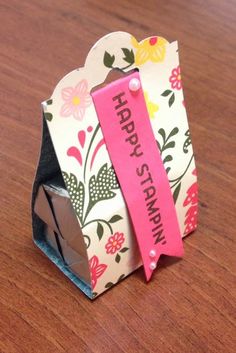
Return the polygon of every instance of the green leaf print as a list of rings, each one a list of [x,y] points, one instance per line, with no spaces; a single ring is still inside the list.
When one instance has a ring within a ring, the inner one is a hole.
[[[125,48],[121,48],[122,51],[124,55],[123,60],[129,65],[127,65],[123,67],[116,67],[119,68],[121,70],[125,70],[134,64],[135,60],[134,53],[132,49]],[[113,65],[115,61],[115,55],[112,55],[106,51],[105,51],[103,59],[103,64],[108,68],[116,68]]]
[[[172,141],[168,143],[163,146],[162,151],[162,152],[166,150],[166,149],[173,148],[175,147],[175,143],[176,142]]]
[[[121,281],[124,277],[125,279],[125,274],[122,274],[118,279],[117,283]]]
[[[118,264],[120,262],[121,258],[121,257],[118,252],[115,258],[115,260]]]
[[[157,141],[158,146],[161,154],[166,150],[170,148],[174,148],[175,146],[175,141],[170,141],[170,139],[176,135],[179,131],[180,130],[176,127],[172,129],[168,136],[166,134],[165,130],[162,128],[158,130],[158,133],[161,135],[162,139],[162,143]],[[171,156],[167,158],[169,159]]]
[[[127,247],[122,248],[119,252],[121,253],[124,253],[130,249]]]
[[[113,190],[119,189],[119,185],[113,167],[108,168],[107,163],[102,166],[98,172],[97,176],[94,175],[90,178],[89,183],[89,202],[84,219],[84,223],[89,213],[96,203],[113,198],[116,194]]]
[[[170,108],[173,104],[175,100],[175,94],[173,93],[170,98],[168,103],[169,105]]]
[[[176,126],[170,133],[168,136],[168,139],[173,136],[177,134],[179,131],[179,130]]]
[[[106,51],[105,50],[103,61],[104,65],[109,68],[112,68],[113,64],[115,60],[115,56],[110,54]]]
[[[105,286],[105,288],[109,289],[110,288],[115,285],[115,284],[121,281],[121,280],[125,278],[125,274],[121,274],[123,275],[120,275],[117,281],[116,282],[116,283],[110,282],[108,282]]]
[[[168,102],[169,107],[171,107],[175,101],[175,94],[172,90],[168,89],[164,91],[161,95],[161,96],[165,97],[169,97]]]
[[[69,174],[65,172],[62,172],[63,177],[72,203],[74,209],[82,225],[83,223],[83,211],[84,207],[85,191],[83,183],[81,182],[78,183],[77,179],[75,175],[71,173]]]
[[[52,113],[46,112],[45,111],[44,116],[47,121],[50,121],[54,118],[53,117]]]
[[[111,166],[109,169],[106,162],[100,169],[97,175],[97,177],[93,176],[90,178],[89,183],[89,192],[90,200],[93,205],[100,201],[105,200],[112,198],[116,195],[112,190],[120,188],[113,168]]]
[[[168,174],[171,168],[169,167],[166,168],[166,173]]]
[[[115,284],[111,282],[108,282],[105,286],[105,288],[109,289],[110,288]]]
[[[123,218],[119,215],[114,215],[114,217],[113,215],[109,221],[109,223],[114,223],[122,219]]]
[[[173,157],[171,155],[167,155],[164,159],[163,161],[164,165],[165,163],[173,160]]]
[[[99,221],[97,224],[97,233],[99,240],[101,240],[104,233],[104,229],[101,223]]]
[[[162,137],[164,143],[166,140],[166,134],[163,128],[160,128],[158,132]]]
[[[169,149],[171,149],[175,147],[175,142],[173,139],[174,136],[178,134],[179,130],[177,127],[174,127],[170,132],[168,136],[163,128],[159,128],[158,132],[162,139],[162,143],[161,141],[156,141],[161,155],[163,159],[163,163],[164,165],[167,163],[172,161],[173,159],[172,155],[168,154],[163,158],[163,152]],[[170,167],[166,168],[166,174],[167,172],[167,175],[171,168]]]
[[[173,92],[170,90],[166,90],[160,95],[166,97],[167,96],[171,93]]]
[[[124,59],[127,63],[132,64],[133,64],[135,60],[134,53],[132,49],[130,50],[126,48],[121,48],[125,56],[124,55],[123,61]]]

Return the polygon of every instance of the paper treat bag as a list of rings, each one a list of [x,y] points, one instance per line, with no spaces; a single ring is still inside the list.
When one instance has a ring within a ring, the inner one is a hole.
[[[94,298],[118,282],[143,264],[146,278],[150,279],[161,254],[179,256],[183,255],[182,238],[196,229],[197,219],[197,186],[195,166],[184,101],[179,63],[177,42],[170,43],[163,38],[155,36],[139,42],[129,33],[121,32],[114,32],[100,39],[90,51],[83,67],[70,72],[57,84],[50,99],[42,103],[44,119],[41,155],[34,185],[32,206],[34,241],[55,264],[90,298]],[[124,76],[106,85],[107,76],[113,70],[118,70]]]

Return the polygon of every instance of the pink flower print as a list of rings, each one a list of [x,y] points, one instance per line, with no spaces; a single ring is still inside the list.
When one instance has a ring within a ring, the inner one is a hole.
[[[184,201],[183,205],[184,207],[190,204],[194,204],[198,202],[198,186],[197,182],[196,182],[191,185],[191,186],[187,191],[187,196]]]
[[[63,117],[68,117],[72,115],[73,115],[74,118],[78,120],[82,120],[84,116],[86,108],[91,104],[92,100],[88,90],[88,85],[86,80],[82,80],[74,87],[69,87],[63,88],[61,93],[63,101],[65,102],[61,108],[60,115]]]
[[[123,244],[125,240],[124,235],[123,233],[116,232],[114,235],[110,236],[106,245],[105,246],[107,255],[108,254],[113,254],[121,249],[122,245]]]
[[[105,271],[107,267],[107,265],[105,264],[99,264],[99,260],[97,256],[95,254],[89,261],[90,273],[91,275],[92,289],[94,289],[97,283],[97,279],[102,276],[102,275]]]
[[[171,84],[172,89],[176,89],[178,90],[182,89],[181,75],[180,72],[180,66],[179,66],[175,68],[174,68],[171,73],[171,75],[169,79],[169,81]]]

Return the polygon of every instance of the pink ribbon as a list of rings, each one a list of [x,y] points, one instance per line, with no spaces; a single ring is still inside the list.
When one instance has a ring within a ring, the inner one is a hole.
[[[183,256],[183,245],[175,208],[168,180],[157,145],[152,129],[138,72],[134,72],[92,93],[94,104],[103,133],[108,151],[129,211],[142,258],[147,282],[151,277],[152,273],[161,254],[173,256]]]

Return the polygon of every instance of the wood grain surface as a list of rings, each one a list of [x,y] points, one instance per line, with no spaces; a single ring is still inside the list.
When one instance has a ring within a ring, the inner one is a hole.
[[[178,0],[148,1],[74,0],[0,0],[0,223],[0,353],[21,353],[133,352],[188,353],[235,352],[236,321],[235,298],[236,294],[235,259],[236,162],[235,78],[236,2],[232,0]],[[59,79],[74,68],[82,66],[88,50],[99,37],[116,30],[124,30],[133,34],[140,40],[151,35],[162,35],[170,41],[178,39],[186,103],[198,170],[200,190],[200,215],[198,230],[185,240],[185,256],[183,260],[173,263],[171,259],[163,258],[151,282],[146,285],[142,268],[112,289],[91,303],[33,244],[32,239],[30,208],[31,189],[39,152],[41,133],[41,119],[40,102],[48,98]]]

